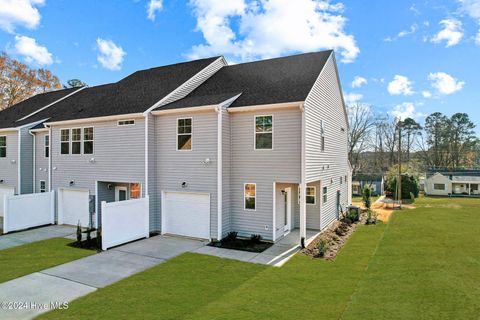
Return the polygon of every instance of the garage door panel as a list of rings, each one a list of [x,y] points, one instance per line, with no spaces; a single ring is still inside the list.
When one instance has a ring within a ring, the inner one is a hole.
[[[10,196],[15,194],[14,192],[14,188],[12,187],[0,187],[0,217],[3,217],[4,215],[4,211],[3,213],[4,207],[4,195]]]
[[[173,234],[191,237],[208,239],[210,236],[210,198],[209,194],[186,193],[181,193],[167,192],[165,195],[165,201],[162,225],[163,225],[163,233]]]

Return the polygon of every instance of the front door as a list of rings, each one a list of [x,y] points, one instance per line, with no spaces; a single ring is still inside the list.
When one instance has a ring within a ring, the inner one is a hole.
[[[292,209],[291,211],[292,203],[292,194],[290,186],[289,188],[285,188],[284,197],[285,201],[284,220],[284,229],[285,233],[289,233],[292,228],[292,222],[291,215]]]
[[[123,186],[116,186],[115,189],[115,201],[123,201],[127,200],[127,187]]]

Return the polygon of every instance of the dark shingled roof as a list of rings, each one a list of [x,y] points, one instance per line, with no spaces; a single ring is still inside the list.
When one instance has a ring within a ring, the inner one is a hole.
[[[457,169],[437,168],[438,169],[433,168],[429,168],[426,174],[427,178],[429,178],[437,173],[439,173],[445,176],[449,177],[450,175],[453,176],[460,176],[469,177],[480,176],[480,168],[478,169],[473,169],[475,168],[469,169]]]
[[[58,121],[87,118],[134,113],[140,113],[145,111],[210,64],[220,57],[213,57],[211,58],[203,59],[159,67],[138,71],[115,83],[108,84],[91,87],[85,89],[76,94],[69,99],[64,100],[28,119],[29,123],[46,118],[50,118],[50,121]]]
[[[159,109],[170,109],[218,104],[242,92],[240,97],[234,101],[230,108],[236,107],[300,101],[304,101],[332,52],[332,50],[320,52],[303,54],[239,64],[224,67],[215,74],[185,98],[162,107]]]
[[[16,127],[20,125],[20,123],[16,121],[34,112],[39,109],[48,105],[58,100],[75,91],[81,88],[69,88],[35,95],[7,109],[0,111],[0,128],[5,128]]]

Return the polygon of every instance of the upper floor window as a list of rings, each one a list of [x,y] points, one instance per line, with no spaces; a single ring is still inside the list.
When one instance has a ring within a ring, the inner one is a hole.
[[[6,156],[7,145],[6,144],[7,139],[6,136],[0,136],[0,158],[5,158]]]
[[[192,150],[192,118],[183,118],[181,119],[177,119],[177,150],[188,151],[188,150]]]
[[[70,129],[62,129],[60,134],[61,146],[61,154],[69,154],[70,152]]]
[[[256,210],[256,184],[254,183],[245,183],[244,186],[244,209],[247,210]]]
[[[71,129],[71,135],[72,145],[71,143],[72,154],[81,154],[81,141],[82,135],[81,133],[82,129],[80,128],[75,128]]]
[[[49,157],[50,151],[50,138],[49,140],[50,136],[49,135],[45,135],[44,138],[44,155],[47,159]]]
[[[94,144],[93,146],[94,136],[94,128],[92,127],[86,127],[88,128],[84,128],[83,141],[84,148],[83,150],[84,154],[93,154],[94,150]]]
[[[266,149],[273,149],[273,118],[272,114],[267,116],[255,116],[255,150]]]
[[[119,125],[117,126],[131,126],[135,125],[135,120],[131,119],[133,120],[119,120],[117,124]]]

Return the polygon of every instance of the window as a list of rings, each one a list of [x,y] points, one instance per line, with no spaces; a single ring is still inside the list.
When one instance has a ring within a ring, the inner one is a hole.
[[[62,129],[61,132],[61,154],[69,154],[70,152],[70,129]]]
[[[6,148],[7,148],[6,144],[6,140],[7,140],[6,136],[0,136],[0,158],[5,158],[6,156]]]
[[[117,122],[118,126],[131,126],[135,125],[135,120],[121,120]]]
[[[46,184],[45,180],[40,180],[40,184],[39,187],[40,193],[45,193],[46,191]]]
[[[325,151],[325,138],[324,133],[325,135],[325,130],[323,120],[320,120],[320,127],[321,143],[321,151]]]
[[[307,186],[306,189],[306,204],[315,205],[316,203],[316,187],[312,186]]]
[[[49,135],[45,135],[44,140],[44,155],[47,159],[49,157],[50,151],[50,142]]]
[[[341,177],[339,178],[340,182],[340,185],[342,185],[343,181],[343,177]]]
[[[140,183],[131,183],[130,186],[130,199],[139,199],[141,196],[141,188]]]
[[[321,151],[325,151],[325,138],[323,135],[321,138]]]
[[[268,149],[273,149],[273,116],[255,116],[255,150]]]
[[[93,154],[94,152],[94,148],[93,144],[94,138],[94,128],[92,127],[87,127],[89,128],[84,128],[83,141],[84,148],[83,151],[84,154]]]
[[[247,210],[256,210],[256,184],[252,183],[246,183],[244,186],[244,209]]]
[[[185,118],[181,119],[177,119],[177,150],[185,151],[192,150],[192,118]]]
[[[81,136],[82,138],[81,130],[82,132],[81,128],[75,128],[71,129],[71,138],[72,142],[71,147],[72,151],[70,152],[73,154],[81,154]]]
[[[445,190],[445,184],[434,184],[434,190]]]
[[[327,199],[327,194],[328,190],[327,187],[323,187],[323,203],[326,203],[328,198]]]

